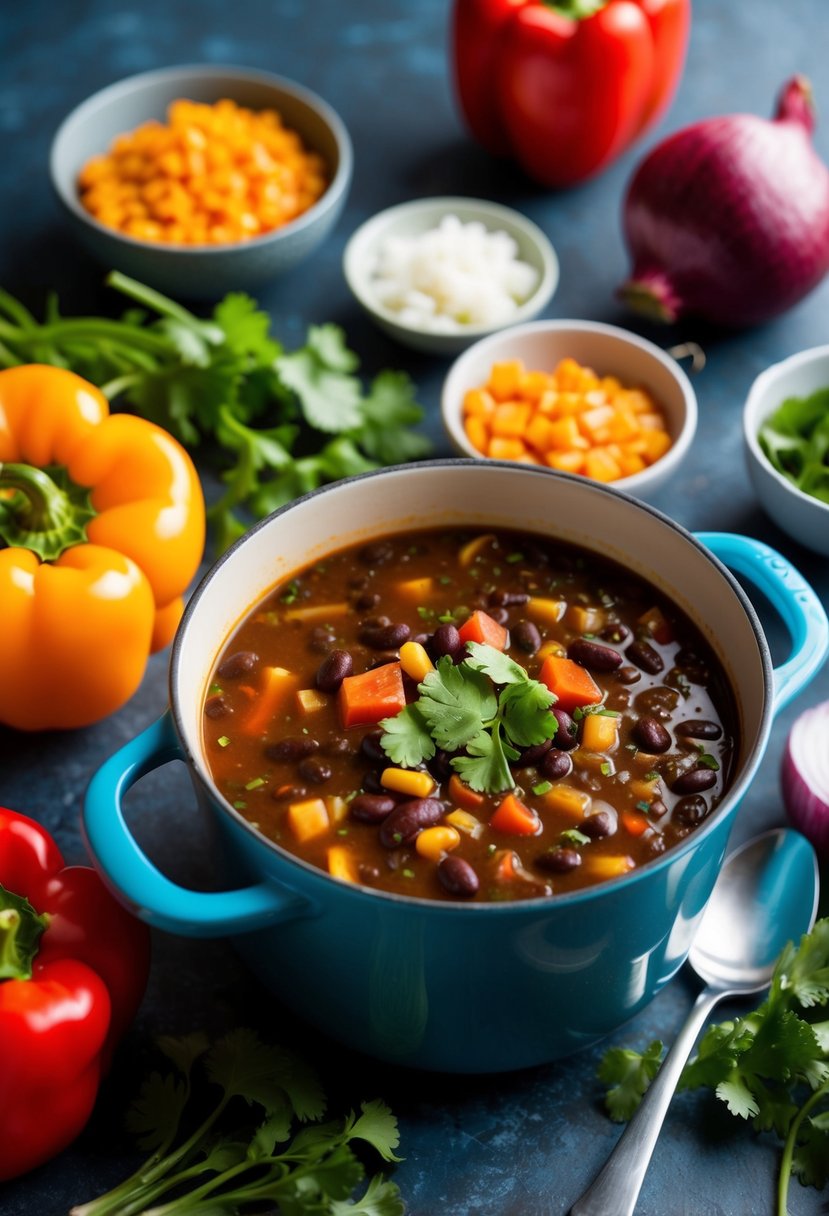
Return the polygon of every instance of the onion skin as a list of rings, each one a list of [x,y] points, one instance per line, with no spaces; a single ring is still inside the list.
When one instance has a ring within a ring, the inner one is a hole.
[[[629,186],[623,209],[623,231],[634,266],[630,277],[618,292],[631,307],[657,320],[671,322],[690,314],[722,326],[739,327],[761,323],[788,309],[815,287],[829,270],[829,171],[813,148],[814,109],[809,81],[798,75],[783,87],[773,121],[745,114],[716,117],[690,125],[659,144],[639,166]]]
[[[796,720],[789,735],[781,766],[781,782],[783,798],[790,821],[813,845],[820,859],[829,860],[829,702],[825,702],[802,713]]]

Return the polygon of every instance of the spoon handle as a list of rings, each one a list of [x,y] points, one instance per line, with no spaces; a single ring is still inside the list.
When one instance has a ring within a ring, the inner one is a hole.
[[[634,1114],[595,1180],[570,1209],[570,1216],[632,1216],[647,1169],[666,1114],[681,1073],[701,1029],[714,1007],[728,992],[708,986],[700,993],[676,1039]]]

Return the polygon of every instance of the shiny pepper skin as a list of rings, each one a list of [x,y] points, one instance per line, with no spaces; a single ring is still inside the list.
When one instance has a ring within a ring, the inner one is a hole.
[[[0,1181],[15,1177],[50,1159],[76,1137],[88,1120],[97,1096],[99,1081],[142,999],[149,969],[149,930],[114,900],[93,868],[66,865],[54,841],[39,823],[0,806]]]
[[[192,460],[176,440],[151,422],[126,414],[110,415],[107,399],[99,390],[70,371],[49,366],[27,365],[0,371],[0,546],[0,616],[0,723],[26,730],[79,727],[98,721],[120,707],[138,688],[150,653],[169,643],[182,613],[182,595],[199,566],[204,546],[205,518],[202,491]]]

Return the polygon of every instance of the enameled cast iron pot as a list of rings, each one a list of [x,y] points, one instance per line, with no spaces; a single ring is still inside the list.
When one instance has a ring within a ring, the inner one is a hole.
[[[757,541],[727,534],[691,535],[663,515],[619,493],[575,477],[493,462],[437,461],[369,474],[310,495],[271,516],[243,538],[209,573],[189,603],[171,654],[169,712],[110,759],[91,781],[84,809],[85,833],[93,858],[117,896],[146,921],[165,930],[192,936],[232,936],[253,970],[301,1017],[352,1047],[397,1063],[461,1073],[516,1069],[561,1057],[611,1032],[650,1001],[683,963],[721,863],[739,802],[762,758],[774,714],[812,678],[827,654],[828,620],[814,593],[783,557]],[[654,582],[684,609],[707,636],[729,675],[738,705],[742,746],[730,791],[710,817],[678,846],[627,876],[561,897],[506,903],[463,904],[423,900],[370,890],[331,878],[260,836],[215,789],[201,747],[201,709],[212,664],[236,625],[277,581],[344,545],[384,533],[446,524],[517,528],[549,534],[600,551]],[[175,758],[184,758],[219,838],[216,856],[228,863],[232,890],[195,893],[164,878],[141,849],[124,820],[121,798],[138,777]],[[776,669],[751,603],[726,566],[764,592],[783,619],[793,642],[790,658]]]

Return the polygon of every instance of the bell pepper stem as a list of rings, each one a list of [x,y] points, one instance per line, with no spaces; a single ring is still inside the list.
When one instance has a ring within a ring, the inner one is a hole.
[[[38,913],[27,899],[0,886],[0,981],[9,979],[26,980],[31,979],[33,962],[37,952],[39,940],[47,925],[49,918]]]
[[[26,548],[34,552],[44,561],[53,561],[69,548],[86,541],[86,526],[96,513],[90,504],[88,491],[69,482],[64,470],[57,469],[43,470],[27,464],[0,462],[0,491],[14,491],[13,496],[3,499],[0,514],[0,539],[10,546]]]

